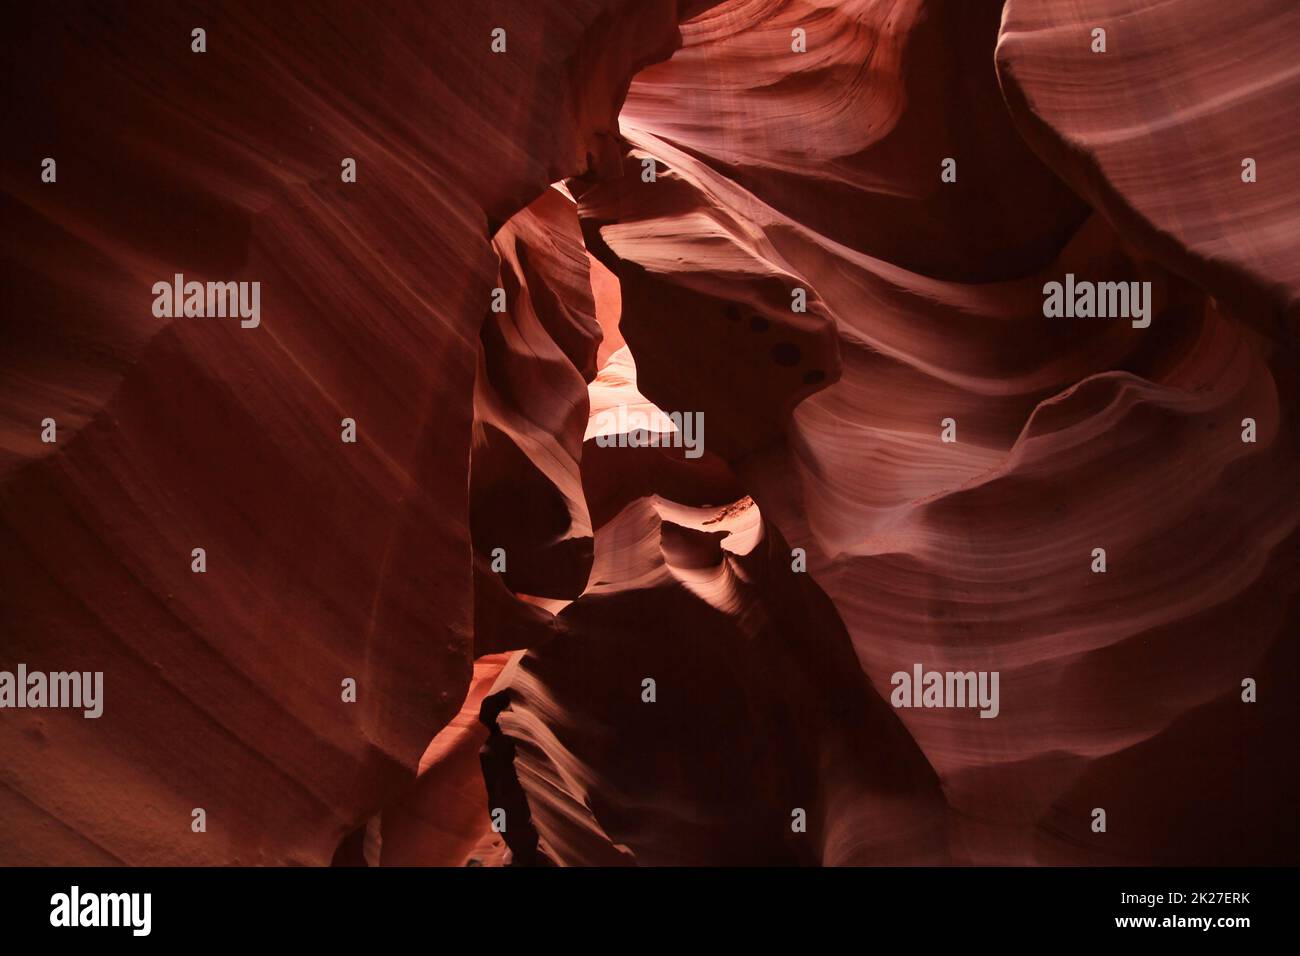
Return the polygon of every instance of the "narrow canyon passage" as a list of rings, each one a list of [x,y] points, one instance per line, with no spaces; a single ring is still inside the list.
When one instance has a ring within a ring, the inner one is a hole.
[[[0,863],[19,864],[446,866],[1218,865],[1293,862],[1300,844],[1300,652],[1296,326],[1300,310],[1297,5],[1282,0],[891,0],[548,0],[360,6],[322,3],[30,7],[14,12],[2,175],[5,374],[0,403]],[[28,672],[101,674],[103,713],[91,719],[11,680]]]
[[[1064,863],[1187,862],[1208,851],[1238,861],[1259,795],[1238,772],[1254,764],[1284,780],[1295,768],[1277,765],[1285,700],[1261,724],[1241,709],[1241,677],[1292,659],[1279,640],[1294,591],[1294,445],[1277,429],[1267,449],[1238,438],[1247,418],[1277,421],[1295,395],[1270,309],[1214,297],[1104,215],[1063,169],[1050,169],[1003,99],[1017,9],[978,3],[941,16],[922,5],[845,4],[813,21],[829,39],[812,57],[770,55],[809,14],[788,5],[727,3],[682,24],[683,48],[635,77],[620,116],[622,174],[573,179],[532,205],[562,218],[536,246],[564,247],[569,271],[545,273],[535,256],[520,294],[545,301],[555,350],[580,326],[618,339],[592,379],[592,341],[565,366],[569,393],[536,368],[546,349],[515,339],[512,358],[533,366],[526,396],[516,373],[517,451],[534,467],[502,464],[490,478],[497,531],[475,537],[481,568],[494,542],[544,567],[550,583],[521,584],[529,610],[479,612],[480,631],[506,629],[505,647],[525,644],[497,681],[484,719],[510,756],[486,761],[488,807],[510,798],[528,814],[527,859],[566,865],[768,863]],[[1148,282],[1155,323],[1044,322],[1040,287],[1055,277]],[[669,448],[598,448],[605,411],[640,408],[658,429],[663,409],[697,409],[708,426],[703,461]],[[992,674],[1006,697],[989,724],[969,710],[924,706],[887,712],[913,662],[939,674]],[[590,384],[584,445],[557,480],[553,455],[526,434],[545,405],[557,426],[582,400],[578,377]],[[1125,841],[1090,841],[1091,812],[1112,791],[1144,826]],[[555,523],[520,541],[524,516],[499,511],[552,494]],[[583,284],[575,215],[592,259],[592,286],[618,285],[618,298],[557,293]],[[646,675],[675,689],[668,723],[637,692]],[[559,585],[561,548],[585,569],[596,554],[581,594]],[[1211,843],[1189,839],[1207,811],[1232,820]],[[513,348],[489,315],[484,352]],[[948,154],[962,156],[955,183],[931,175]],[[1234,756],[1208,774],[1200,740]],[[1169,812],[1194,776],[1199,809]],[[789,826],[798,813],[810,815],[806,835]],[[496,603],[499,582],[477,578]],[[866,70],[851,68],[870,39]]]

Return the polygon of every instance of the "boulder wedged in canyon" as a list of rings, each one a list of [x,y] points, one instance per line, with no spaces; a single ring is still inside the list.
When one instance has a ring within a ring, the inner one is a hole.
[[[0,392],[0,577],[4,582],[3,659],[39,668],[105,672],[105,715],[94,721],[63,711],[8,712],[0,725],[0,842],[4,863],[329,863],[337,844],[410,783],[430,739],[461,707],[471,676],[473,633],[468,481],[476,349],[498,266],[489,234],[563,176],[580,174],[610,155],[621,98],[634,71],[678,45],[674,1],[568,0],[489,9],[472,3],[372,9],[345,2],[30,7],[7,13],[3,180],[6,373]],[[151,315],[151,285],[178,272],[189,280],[261,283],[261,322]],[[57,158],[57,182],[41,182],[42,157]],[[508,32],[508,56],[490,50],[495,27]],[[44,418],[57,421],[57,444],[40,442]],[[205,548],[206,572],[191,573],[192,548]],[[192,809],[206,810],[206,833],[191,832]],[[356,422],[356,443],[340,441],[345,418]],[[342,181],[343,159],[356,160],[356,182]],[[343,680],[356,680],[356,703],[342,701]],[[206,30],[206,51],[192,50],[192,29]]]

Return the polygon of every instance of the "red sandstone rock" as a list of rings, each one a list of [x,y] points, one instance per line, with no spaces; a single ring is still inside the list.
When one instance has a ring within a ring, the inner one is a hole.
[[[1297,487],[1295,48],[1300,19],[1284,0],[961,0],[572,0],[361,11],[350,4],[220,6],[202,14],[210,52],[189,52],[190,11],[92,6],[18,10],[3,41],[11,72],[3,176],[6,375],[0,386],[0,665],[106,671],[104,718],[53,711],[0,712],[0,863],[679,864],[1186,864],[1295,862],[1297,833]],[[173,274],[264,283],[263,324],[152,317],[147,289]],[[1068,273],[1086,281],[1151,282],[1152,323],[1044,317],[1043,287]],[[999,713],[890,706],[893,674],[923,668],[1000,673]],[[597,441],[633,437],[601,415],[623,404],[647,412],[655,437],[671,437],[667,413],[705,413],[705,454]],[[57,187],[37,177],[45,155],[59,157]],[[489,52],[494,26],[508,29],[509,56]],[[359,160],[355,185],[337,179],[342,156]],[[38,441],[45,416],[59,420],[58,445]],[[358,443],[339,442],[340,418],[357,420]],[[358,703],[338,700],[343,677],[358,680]],[[495,286],[508,290],[505,315],[487,310]],[[195,806],[208,810],[208,833],[189,832]],[[1089,829],[1094,807],[1110,814],[1105,837]],[[1107,29],[1108,52],[1090,52],[1092,27]],[[188,570],[196,546],[208,549],[205,575]],[[1259,682],[1258,703],[1240,701],[1245,677]],[[1243,157],[1257,160],[1258,182],[1241,182]]]
[[[939,776],[950,808],[950,858],[965,863],[1263,862],[1290,859],[1295,839],[1278,848],[1265,836],[1285,813],[1276,781],[1296,777],[1282,729],[1296,712],[1285,637],[1294,626],[1297,454],[1291,426],[1296,392],[1290,357],[1242,326],[1271,324],[1249,295],[1225,298],[1214,271],[1203,272],[1094,216],[1078,225],[1077,200],[1059,201],[1049,220],[1075,229],[1059,250],[1044,242],[1033,204],[1002,199],[1001,248],[1040,250],[997,284],[959,282],[951,254],[981,222],[957,194],[946,207],[934,173],[942,241],[926,248],[888,249],[861,231],[851,237],[839,215],[872,208],[865,176],[891,174],[901,195],[927,154],[916,146],[891,160],[887,141],[835,166],[835,179],[862,182],[863,200],[808,209],[829,177],[824,166],[792,160],[799,146],[772,124],[734,122],[737,116],[793,116],[810,109],[796,63],[827,71],[835,49],[804,61],[776,58],[788,74],[778,83],[744,56],[776,38],[746,32],[736,3],[684,27],[685,48],[634,81],[623,120],[630,151],[623,177],[587,188],[579,197],[589,243],[624,284],[622,330],[636,357],[640,391],[662,407],[705,408],[711,440],[774,527],[810,555],[812,574],[835,603],[865,671],[882,700],[900,669],[1001,670],[1003,702],[1000,718],[985,722],[969,711],[905,710],[899,714]],[[1104,320],[1049,321],[1042,314],[1042,285],[1065,274],[1152,282],[1156,312],[1150,329]],[[700,47],[729,32],[744,63],[725,93],[691,95],[705,73]],[[985,51],[962,56],[959,85],[986,88],[992,69],[993,32],[970,29],[955,42]],[[925,13],[897,27],[882,4],[869,8],[907,49],[924,47]],[[1267,708],[1240,701],[1241,679],[1260,674],[1283,691]],[[1089,813],[1098,805],[1133,824],[1102,842],[1092,838]],[[989,165],[1024,162],[1023,148],[992,135],[981,143]],[[1265,784],[1237,787],[1226,752],[1241,753]],[[1230,222],[1237,248],[1249,249],[1253,199]],[[1210,727],[1219,762],[1203,760],[1193,740]],[[808,316],[789,313],[790,287],[808,289]],[[639,161],[650,155],[660,170],[656,183],[641,182]],[[1094,547],[1108,549],[1108,573],[1089,570]],[[1246,845],[1231,822],[1207,830],[1206,820],[1251,821]],[[1257,444],[1240,441],[1246,416],[1260,423]],[[792,5],[764,7],[784,30]],[[1003,62],[1016,63],[1014,32],[1002,39]],[[939,440],[947,417],[957,424],[956,444]],[[1263,106],[1253,119],[1269,128],[1272,107]],[[1014,182],[980,173],[988,189]],[[1203,813],[1179,810],[1191,793]],[[868,62],[886,69],[879,47]],[[1154,780],[1136,767],[1162,768]]]
[[[579,471],[583,431],[588,417],[587,382],[596,375],[596,353],[601,337],[592,296],[589,260],[581,239],[574,202],[557,190],[551,189],[506,223],[493,240],[502,264],[497,287],[503,290],[505,312],[488,312],[481,335],[480,364],[475,386],[475,429],[471,485],[471,520],[475,549],[482,559],[498,551],[505,560],[504,582],[514,591],[557,598],[574,598],[584,589],[591,563],[591,529]]]
[[[611,152],[616,115],[631,73],[677,45],[675,2],[568,0],[491,10],[475,3],[377,9],[351,4],[225,4],[201,9],[137,4],[30,7],[8,14],[4,169],[6,374],[0,396],[0,566],[4,611],[0,657],[49,669],[104,670],[107,702],[98,722],[60,712],[5,712],[0,728],[5,767],[0,797],[3,863],[329,863],[337,843],[410,783],[431,737],[461,708],[470,677],[473,635],[468,473],[477,336],[498,271],[489,233],[564,176],[579,174]],[[153,319],[150,284],[179,272],[199,280],[261,281],[264,292],[260,328],[214,319]],[[509,55],[491,53],[490,30],[507,28]],[[44,417],[58,420],[58,444],[38,442]],[[57,157],[57,184],[40,182],[40,160]],[[207,809],[207,834],[190,833],[193,807]],[[193,547],[207,549],[207,573],[190,573]],[[191,53],[190,30],[207,29],[207,53]],[[357,182],[340,182],[341,158],[357,159]],[[356,419],[357,444],[340,443],[342,418]],[[357,680],[357,704],[341,703],[340,682]]]
[[[1289,0],[1247,0],[1226,4],[1208,0],[1156,3],[1145,0],[1092,0],[1085,4],[1043,0],[1007,0],[997,51],[998,71],[1011,113],[1026,140],[1062,178],[1117,226],[1126,239],[1219,299],[1236,317],[1293,342],[1300,325],[1300,257],[1297,253],[1297,209],[1300,205],[1300,143],[1295,105],[1300,95],[1300,71],[1296,67],[1296,39],[1300,31],[1300,7]],[[1105,30],[1106,52],[1094,53],[1093,30]],[[1244,160],[1254,160],[1253,182],[1244,182]]]
[[[691,508],[655,497],[638,499],[598,530],[592,587],[559,615],[560,634],[553,642],[526,652],[504,672],[484,706],[484,720],[512,746],[514,779],[488,781],[494,804],[508,806],[509,791],[525,795],[531,828],[506,827],[511,850],[568,865],[599,865],[935,863],[947,859],[944,807],[934,775],[888,706],[873,693],[855,665],[850,644],[829,603],[806,575],[790,575],[788,548],[765,527],[753,502],[728,509]],[[806,813],[807,832],[791,830],[794,813]],[[647,678],[654,681],[655,701],[645,700]]]

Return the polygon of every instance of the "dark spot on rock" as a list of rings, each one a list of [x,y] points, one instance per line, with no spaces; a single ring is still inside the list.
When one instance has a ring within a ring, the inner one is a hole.
[[[803,379],[805,384],[813,385],[818,384],[825,380],[826,376],[824,371],[817,369],[812,369],[804,374]]]

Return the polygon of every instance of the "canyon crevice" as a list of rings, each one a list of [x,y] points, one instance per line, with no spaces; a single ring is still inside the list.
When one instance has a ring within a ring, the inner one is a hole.
[[[105,672],[104,717],[33,711],[0,714],[0,861],[7,864],[780,865],[1250,864],[1292,862],[1300,845],[1300,764],[1291,741],[1300,713],[1297,377],[1300,13],[1285,0],[969,0],[578,0],[361,8],[333,1],[136,11],[24,9],[4,43],[12,69],[2,173],[6,374],[0,393],[0,663]],[[262,283],[262,323],[151,315],[149,286],[170,275]],[[1000,673],[999,711],[890,706],[891,676],[919,664],[938,672]],[[1094,283],[1150,282],[1152,321],[1044,316],[1043,287],[1070,274]],[[703,416],[702,455],[672,445],[673,413]],[[201,20],[210,51],[196,57],[184,41]],[[615,409],[633,410],[646,427],[612,427]],[[33,172],[57,155],[57,189]],[[356,158],[356,183],[339,181],[341,158]]]

